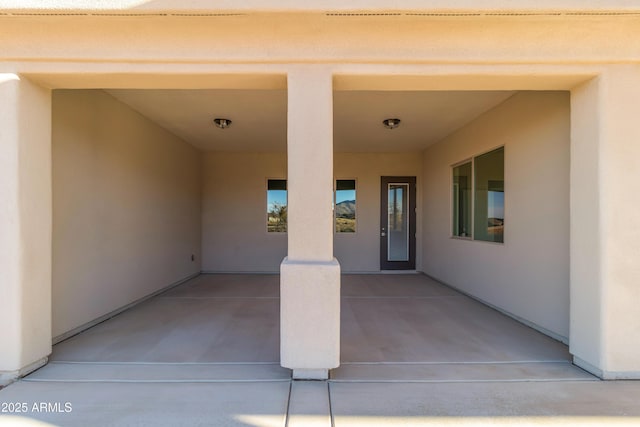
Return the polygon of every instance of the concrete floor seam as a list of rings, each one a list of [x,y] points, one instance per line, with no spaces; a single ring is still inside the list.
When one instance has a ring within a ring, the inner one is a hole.
[[[475,361],[453,362],[422,362],[418,361],[414,362],[413,361],[409,362],[342,362],[341,365],[437,365],[494,365],[492,364],[500,365],[523,364],[531,364],[538,363],[542,364],[546,363],[553,364],[562,364],[571,365],[571,363],[567,361],[561,360],[537,361],[533,360],[525,360],[523,361]]]
[[[289,388],[286,406],[285,413],[285,420],[284,427],[288,427],[289,425],[290,414],[291,402],[292,389],[293,385],[293,380],[289,380]]]
[[[21,382],[57,383],[163,383],[180,384],[203,383],[278,383],[292,381],[289,379],[267,379],[263,380],[257,379],[240,380],[236,379],[212,380],[165,380],[142,380],[130,379],[126,380],[100,379],[85,380],[77,379],[70,380],[50,379],[35,379],[23,378]]]
[[[534,379],[511,379],[489,380],[454,380],[450,379],[446,380],[377,380],[373,379],[367,380],[350,380],[344,379],[327,380],[332,383],[381,383],[404,384],[427,384],[431,383],[436,384],[444,384],[453,383],[458,384],[463,383],[467,383],[471,384],[476,383],[535,383],[572,382],[600,382],[601,380],[594,377],[593,379],[586,378],[582,379],[572,378]]]
[[[469,298],[463,295],[449,295],[427,296],[414,296],[410,295],[402,296],[363,296],[347,295],[340,298],[347,299],[365,299],[378,300],[409,299],[436,299]]]
[[[279,300],[281,297],[258,297],[248,296],[226,297],[221,296],[219,297],[212,297],[214,296],[206,297],[193,297],[183,296],[185,297],[177,296],[160,296],[159,299],[163,299],[165,300],[169,299],[192,300],[220,300],[218,299],[224,300],[228,299],[231,300],[243,300],[248,299],[255,300],[253,299],[260,300],[262,299],[267,300]]]
[[[170,366],[243,366],[263,365],[276,366],[280,366],[280,363],[276,362],[103,362],[99,361],[95,362],[87,361],[61,361],[58,360],[49,362],[49,364],[57,364],[64,365],[62,364],[75,365],[130,365],[143,366],[147,365],[154,366],[161,366],[165,365]]]
[[[331,383],[329,379],[327,382],[327,391],[328,397],[329,411],[330,421],[331,427],[335,427],[335,420],[333,412],[333,408],[331,396],[331,391],[330,389]]]

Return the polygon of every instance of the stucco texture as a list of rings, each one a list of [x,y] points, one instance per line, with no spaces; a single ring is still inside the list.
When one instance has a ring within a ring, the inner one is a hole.
[[[198,151],[102,91],[83,90],[79,91],[54,91],[53,98],[53,260],[53,335],[59,335],[140,298],[200,271],[200,167]]]

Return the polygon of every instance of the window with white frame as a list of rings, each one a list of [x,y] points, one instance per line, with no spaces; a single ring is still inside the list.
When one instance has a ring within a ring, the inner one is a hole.
[[[472,179],[472,162],[470,161],[453,167],[453,236],[460,237],[471,237],[471,229]]]
[[[504,239],[504,147],[500,147],[452,167],[452,236],[484,241],[503,243]]]

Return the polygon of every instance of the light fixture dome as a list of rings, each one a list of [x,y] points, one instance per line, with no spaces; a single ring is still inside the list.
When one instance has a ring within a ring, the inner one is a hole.
[[[232,121],[228,119],[224,118],[215,118],[213,121],[216,127],[220,128],[221,129],[225,129],[229,127],[232,123]]]
[[[398,127],[401,121],[400,119],[396,118],[389,118],[382,121],[383,125],[388,129],[392,130]]]

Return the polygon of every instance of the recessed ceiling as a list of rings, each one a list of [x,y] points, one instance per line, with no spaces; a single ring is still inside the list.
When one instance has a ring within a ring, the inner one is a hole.
[[[235,90],[217,89],[187,90],[120,89],[106,91],[111,95],[169,131],[198,148],[207,151],[252,151],[259,152],[286,151],[286,140],[287,94],[285,90]],[[224,118],[232,120],[232,126],[226,129],[217,128],[212,121],[216,118]]]
[[[439,141],[511,96],[515,92],[499,91],[409,91],[396,92],[380,91],[345,91],[334,93],[334,143],[337,151],[350,152],[370,151],[377,152],[402,151],[419,151]],[[385,128],[382,122],[388,118],[399,118],[401,122],[398,128],[391,130]]]
[[[335,91],[334,96],[334,146],[336,152],[377,152],[418,151],[442,139],[513,95],[512,91]],[[233,90],[215,89],[189,90],[120,89],[106,91],[143,115],[201,150],[210,151],[248,151],[263,152],[286,151],[287,95],[286,90]],[[227,118],[234,122],[228,129],[220,129],[213,125],[213,118]],[[387,118],[398,118],[402,121],[400,127],[390,130],[383,126],[382,121]]]

